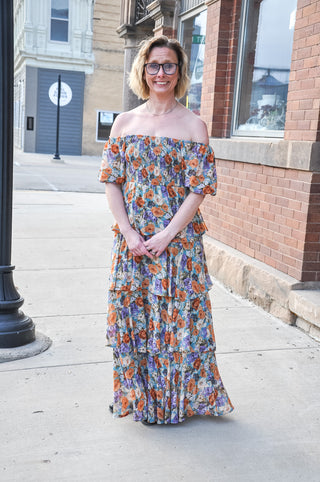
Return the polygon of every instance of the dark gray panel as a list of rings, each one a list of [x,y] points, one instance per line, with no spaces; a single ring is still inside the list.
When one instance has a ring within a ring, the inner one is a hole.
[[[36,144],[36,152],[54,154],[56,147],[56,130],[57,106],[50,101],[49,94],[49,88],[53,83],[58,81],[58,75],[61,74],[61,81],[67,83],[70,87],[72,91],[72,99],[68,105],[60,107],[60,122],[59,151],[61,155],[65,154],[72,155],[81,155],[82,143],[83,96],[84,88],[84,72],[80,72],[62,71],[50,69],[39,69],[38,74],[38,98],[37,121]]]

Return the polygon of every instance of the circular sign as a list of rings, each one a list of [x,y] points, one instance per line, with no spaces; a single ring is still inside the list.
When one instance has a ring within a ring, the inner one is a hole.
[[[71,88],[67,83],[63,82],[61,82],[60,101],[60,106],[64,106],[70,103],[70,102],[72,98],[72,92]],[[58,82],[55,82],[50,86],[48,94],[50,99],[53,104],[57,105],[58,103]]]

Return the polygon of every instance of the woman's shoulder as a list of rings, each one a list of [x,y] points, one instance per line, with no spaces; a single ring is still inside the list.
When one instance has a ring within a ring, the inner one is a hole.
[[[112,127],[110,134],[111,137],[121,137],[127,132],[128,128],[128,126],[134,123],[139,116],[141,116],[141,106],[139,106],[131,110],[123,112],[118,115],[115,120]]]
[[[181,138],[188,139],[193,142],[208,144],[209,142],[207,127],[204,121],[190,110],[184,106],[180,104],[179,121],[180,129],[184,132],[181,132]]]

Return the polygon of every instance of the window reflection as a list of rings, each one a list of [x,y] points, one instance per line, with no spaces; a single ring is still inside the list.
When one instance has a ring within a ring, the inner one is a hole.
[[[184,101],[185,105],[196,114],[200,115],[201,98],[203,73],[206,27],[207,11],[205,10],[197,15],[183,21],[182,26],[183,44],[189,59],[189,74],[191,81],[189,90]]]
[[[51,0],[51,32],[50,36],[51,40],[58,41],[68,42],[68,28],[69,8],[69,4],[68,0]]]
[[[252,0],[247,0],[246,5],[245,21],[243,25],[244,36],[240,56],[242,61],[238,79],[240,86],[236,100],[238,105],[235,129],[237,134],[248,135],[260,135],[267,136],[284,130],[284,129],[293,37],[297,0]]]

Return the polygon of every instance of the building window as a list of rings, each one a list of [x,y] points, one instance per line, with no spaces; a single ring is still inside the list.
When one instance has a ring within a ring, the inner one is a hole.
[[[68,42],[69,13],[69,0],[51,0],[51,30],[50,39],[54,41]]]
[[[182,101],[188,108],[196,114],[200,116],[201,99],[203,72],[204,58],[205,44],[206,30],[207,10],[202,10],[201,12],[182,20],[181,25],[181,42],[185,49],[189,59],[189,75],[191,80],[189,89],[185,97]]]
[[[103,141],[105,142],[108,138],[110,134],[111,128],[114,121],[119,113],[118,112],[102,111],[98,111],[97,114],[97,133],[96,140],[101,142]]]
[[[238,63],[233,121],[233,135],[273,137],[282,137],[284,129],[293,38],[297,0],[245,0],[243,4],[238,59]]]

